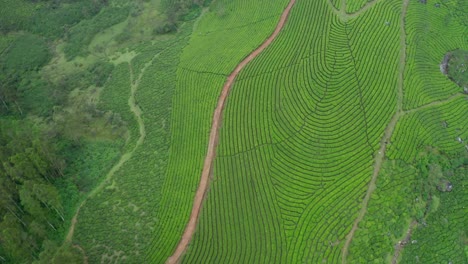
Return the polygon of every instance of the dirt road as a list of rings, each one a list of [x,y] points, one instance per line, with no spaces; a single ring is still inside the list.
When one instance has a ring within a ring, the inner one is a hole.
[[[201,177],[198,189],[197,189],[190,218],[185,230],[172,256],[168,258],[166,264],[173,264],[178,262],[190,243],[196,227],[200,211],[207,188],[208,190],[209,181],[218,140],[219,129],[222,119],[222,115],[227,97],[236,77],[244,67],[256,57],[270,45],[278,35],[282,29],[296,0],[290,0],[289,4],[283,12],[277,25],[273,33],[255,50],[247,56],[244,60],[239,63],[232,73],[228,76],[223,88],[216,108],[214,112],[207,152]]]

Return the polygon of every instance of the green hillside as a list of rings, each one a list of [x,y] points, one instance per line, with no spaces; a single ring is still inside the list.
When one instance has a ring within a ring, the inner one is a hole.
[[[466,188],[468,172],[468,1],[456,0],[122,0],[4,0],[0,2],[0,263],[403,263],[468,263],[468,209]]]

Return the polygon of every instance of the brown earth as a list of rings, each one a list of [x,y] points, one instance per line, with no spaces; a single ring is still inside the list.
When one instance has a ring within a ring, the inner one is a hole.
[[[181,257],[186,250],[193,236],[197,223],[200,211],[209,183],[213,162],[218,141],[219,131],[220,123],[221,125],[223,111],[228,94],[231,89],[236,77],[246,65],[256,57],[270,45],[278,35],[283,28],[291,10],[297,0],[290,0],[289,4],[283,12],[277,25],[273,33],[255,50],[239,63],[232,73],[228,76],[223,88],[216,108],[214,112],[207,152],[199,185],[194,200],[192,210],[189,221],[183,234],[172,256],[168,258],[166,263],[169,264],[178,263]]]

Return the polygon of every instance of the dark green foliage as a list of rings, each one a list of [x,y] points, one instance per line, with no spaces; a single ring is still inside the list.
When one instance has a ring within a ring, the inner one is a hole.
[[[199,5],[193,4],[188,10],[184,10],[180,18],[181,21],[189,21],[197,18],[201,13],[201,8]]]
[[[168,22],[170,21],[166,22],[162,25],[156,27],[153,32],[155,33],[153,34],[164,34],[171,33],[177,31],[177,24],[173,22]]]
[[[75,89],[80,89],[85,88],[91,86],[102,87],[105,83],[109,77],[115,65],[105,61],[99,61],[85,68],[77,69],[71,73],[62,76],[57,82],[60,87],[58,93],[67,93]]]
[[[43,38],[30,34],[26,34],[17,38],[4,52],[0,54],[0,113],[16,113],[23,114],[25,108],[34,109],[38,99],[37,94],[30,91],[39,85],[43,90],[35,90],[38,92],[46,92],[50,86],[41,82],[41,78],[37,74],[38,69],[48,62],[51,56],[46,42]],[[22,102],[23,95],[35,95],[34,100],[30,100],[31,105]],[[46,95],[40,103],[43,104],[52,101]],[[37,112],[43,112],[39,108]]]
[[[448,74],[449,78],[462,87],[468,87],[468,51],[464,50],[456,50],[450,53],[450,59],[448,63]]]
[[[25,34],[16,38],[0,57],[0,101],[1,99],[0,113],[19,114],[24,114],[24,112],[32,111],[36,114],[42,115],[51,110],[53,104],[52,91],[51,86],[46,83],[38,73],[39,69],[50,60],[51,56],[47,43],[43,38],[36,35],[29,34]]]
[[[79,249],[70,245],[66,245],[62,247],[56,243],[52,241],[46,241],[43,245],[43,250],[39,256],[39,260],[34,262],[34,264],[61,264],[65,263],[74,264],[83,263],[83,258],[82,254]]]
[[[69,60],[77,56],[83,56],[87,54],[87,48],[96,34],[103,29],[107,28],[120,22],[124,21],[127,17],[129,13],[129,6],[123,7],[112,7],[104,9],[103,11],[91,19],[82,21],[74,27],[70,29],[66,36],[67,43],[64,50],[67,59]]]
[[[65,163],[58,154],[53,140],[40,133],[40,129],[35,127],[27,121],[17,121],[1,119],[0,124],[0,174],[0,228],[1,232],[0,241],[0,252],[5,252],[3,258],[14,263],[29,262],[37,257],[41,244],[47,237],[47,233],[56,229],[64,222],[62,205],[58,190],[52,184],[63,175]]]
[[[466,183],[468,160],[468,155],[464,152],[452,154],[441,153],[433,149],[429,149],[416,160],[414,167],[401,161],[386,161],[380,173],[376,190],[373,194],[366,216],[360,224],[351,246],[348,262],[353,263],[384,263],[393,257],[395,244],[404,238],[411,222],[416,219],[416,224],[409,242],[404,246],[402,263],[447,263],[451,261],[455,263],[465,263],[467,258],[463,256],[463,241],[466,237],[467,220],[462,219],[467,210],[461,207],[466,203],[466,192],[463,187]],[[447,191],[441,187],[441,183],[449,183],[454,186],[452,191]],[[437,248],[437,255],[433,252]]]
[[[59,1],[50,1],[50,4],[41,6],[34,14],[31,19],[31,22],[28,28],[31,32],[52,38],[58,38],[63,36],[69,29],[69,28],[83,19],[90,19],[101,10],[104,1],[80,0],[82,1],[65,1],[69,3],[61,4],[54,4]]]
[[[26,71],[32,70],[36,70],[49,61],[50,57],[50,52],[46,41],[42,38],[36,35],[30,34],[25,34],[16,39],[0,58],[0,66],[3,72],[10,74],[20,74]]]
[[[44,36],[55,38],[61,37],[65,31],[71,26],[77,23],[81,20],[90,18],[99,12],[102,7],[107,4],[108,0],[75,0],[77,1],[65,0],[62,1],[58,0],[36,1],[24,0],[2,0],[0,3],[0,32],[7,32],[21,30],[26,30]]]
[[[12,31],[19,30],[26,28],[29,23],[29,21],[33,14],[35,6],[35,4],[22,0],[2,0],[0,3],[0,32],[4,32],[3,33]]]
[[[201,14],[201,10],[202,6],[207,6],[210,1],[188,0],[166,0],[161,2],[162,7],[165,11],[167,18],[165,22],[161,25],[157,26],[154,30],[154,34],[164,34],[169,33],[176,32],[178,28],[178,24],[183,21],[188,21],[192,20],[196,18]]]
[[[446,17],[446,19],[454,19],[458,20],[461,25],[468,26],[468,1],[464,0],[442,0],[441,2],[444,6],[448,8],[450,12]]]
[[[50,60],[56,39],[66,36],[72,44],[65,44],[65,50],[69,49],[81,55],[86,54],[88,46],[95,34],[104,29],[126,19],[130,7],[111,7],[100,12],[102,7],[107,4],[107,0],[70,0],[58,1],[0,0],[0,32],[12,32],[0,35],[0,263],[83,263],[79,248],[69,245],[61,246],[64,234],[77,207],[86,192],[92,190],[118,159],[122,142],[120,138],[125,131],[122,127],[122,121],[119,115],[97,109],[95,104],[100,89],[107,81],[115,66],[104,59],[96,59],[94,64],[76,65],[72,73],[62,72],[59,61],[59,74],[50,74],[49,69],[41,70]],[[42,120],[34,123],[30,120]]]
[[[464,152],[449,157],[445,156],[438,156],[442,162],[449,162],[442,166],[443,176],[453,184],[453,190],[449,192],[443,192],[432,189],[432,201],[433,205],[430,212],[424,220],[424,225],[418,225],[411,237],[413,243],[407,245],[403,251],[401,263],[468,263],[468,222],[466,205],[468,201],[468,193],[466,187],[468,183],[468,154]],[[437,204],[433,203],[437,200]]]
[[[111,141],[83,141],[79,144],[64,139],[63,135],[54,131],[55,127],[49,127],[48,131],[25,120],[13,120],[2,118],[0,122],[0,175],[0,257],[12,263],[30,262],[37,259],[40,252],[45,250],[44,256],[54,253],[54,263],[64,263],[64,259],[76,260],[78,255],[75,248],[62,248],[56,253],[57,249],[51,249],[50,245],[63,239],[62,234],[66,230],[68,221],[74,213],[76,205],[81,200],[81,193],[91,190],[99,181],[119,155],[119,144]],[[46,257],[42,263],[50,263],[51,258]]]
[[[92,83],[96,86],[101,87],[104,85],[112,71],[113,71],[114,65],[110,63],[102,61],[99,61],[89,67],[88,72],[90,75],[92,79]]]
[[[22,110],[23,114],[27,113],[45,117],[51,115],[53,111],[53,107],[63,102],[65,95],[64,91],[61,90],[62,88],[55,85],[42,77],[40,73],[35,71],[32,71],[22,76],[22,79],[18,86],[18,89],[20,98],[18,103]]]
[[[103,175],[109,170],[113,160],[120,154],[119,149],[119,144],[115,144],[118,142],[106,141],[101,141],[93,142],[89,141],[79,146],[69,143],[67,145],[67,152],[63,154],[65,159],[68,161],[68,165],[64,172],[70,179],[66,181],[73,182],[79,191],[84,193],[90,191]],[[102,166],[102,164],[108,164],[108,166]],[[65,184],[62,184],[66,189]]]

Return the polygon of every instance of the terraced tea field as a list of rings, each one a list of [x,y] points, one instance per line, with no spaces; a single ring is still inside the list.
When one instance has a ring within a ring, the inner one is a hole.
[[[326,2],[308,3],[298,1],[292,11],[288,22],[273,44],[241,72],[229,96],[223,119],[212,181],[200,219],[198,230],[184,260],[189,263],[310,262],[346,262],[354,236],[366,214],[380,170],[386,156],[387,145],[392,140],[390,154],[396,147],[400,127],[409,126],[406,116],[423,109],[445,104],[458,99],[457,106],[462,107],[466,100],[444,76],[436,76],[448,90],[438,90],[447,100],[436,101],[439,97],[430,97],[426,105],[412,109],[406,106],[408,99],[404,96],[416,92],[419,87],[407,83],[407,61],[420,59],[421,55],[412,55],[412,48],[421,44],[414,40],[407,17],[420,7],[408,1],[377,1],[355,8],[343,1],[338,6],[357,11],[351,15],[341,9],[333,10]],[[458,131],[466,131],[466,123],[462,116],[467,111],[459,109],[456,115],[449,114],[453,123],[465,123]],[[463,149],[452,137],[448,137],[453,151]],[[436,140],[426,140],[422,145],[440,146]],[[419,149],[415,146],[410,150],[397,151],[403,155]],[[317,17],[306,15],[314,12],[326,15]],[[422,129],[409,129],[413,136]],[[397,230],[398,237],[404,234],[404,230]],[[417,143],[418,139],[401,142]],[[439,63],[433,62],[433,68],[437,68]],[[429,114],[436,123],[436,116]],[[392,255],[392,249],[385,254]]]
[[[467,261],[467,232],[465,179],[468,163],[463,156],[468,149],[468,100],[462,89],[440,72],[439,65],[447,52],[456,49],[468,50],[468,27],[453,17],[452,6],[458,6],[456,0],[446,2],[398,0],[289,0],[216,0],[202,10],[198,19],[183,23],[178,32],[156,41],[135,44],[114,61],[116,67],[101,95],[103,107],[118,113],[127,124],[129,135],[120,160],[79,208],[67,240],[81,246],[90,263],[115,263],[329,263],[442,262],[452,252],[458,262]],[[413,236],[435,243],[437,237],[422,229],[423,222],[441,223],[450,217],[445,226],[454,233],[444,235],[445,228],[437,226],[432,229],[444,241],[435,248],[443,253],[431,252],[424,244],[406,245],[397,242]],[[452,172],[456,191],[436,194],[436,184],[425,184],[429,167]],[[435,205],[435,201],[455,209],[423,209]]]
[[[248,52],[256,47],[272,30],[287,1],[277,1],[266,14],[260,9],[267,1],[251,3],[247,1],[221,2],[210,12],[206,12],[198,21],[185,23],[178,34],[166,40],[137,45],[115,60],[116,68],[101,95],[103,107],[118,113],[127,124],[129,135],[120,160],[111,170],[102,184],[91,193],[79,209],[67,239],[83,248],[89,262],[108,262],[117,261],[144,262],[146,257],[149,262],[162,263],[169,256],[180,238],[190,212],[192,200],[204,159],[210,120],[217,96],[228,73]],[[224,68],[203,68],[198,65],[210,65],[222,55],[236,60],[226,60]],[[218,47],[221,40],[230,46],[231,53],[226,52],[226,46]],[[254,30],[256,36],[244,41],[253,32],[245,31],[246,26]],[[227,9],[227,15],[220,14],[218,9]],[[212,48],[203,54],[201,48]],[[237,33],[226,36],[227,31]]]
[[[202,212],[198,232],[185,260],[189,262],[308,262],[317,263],[322,261],[341,262],[341,250],[356,218],[373,171],[372,165],[379,154],[380,141],[386,127],[397,108],[399,68],[401,1],[383,1],[353,20],[347,21],[340,20],[325,2],[303,2],[298,0],[284,29],[272,45],[267,49],[241,73],[229,97],[221,131],[212,185]],[[324,16],[308,16],[312,12],[324,14]],[[394,21],[392,27],[385,24],[387,20]]]

